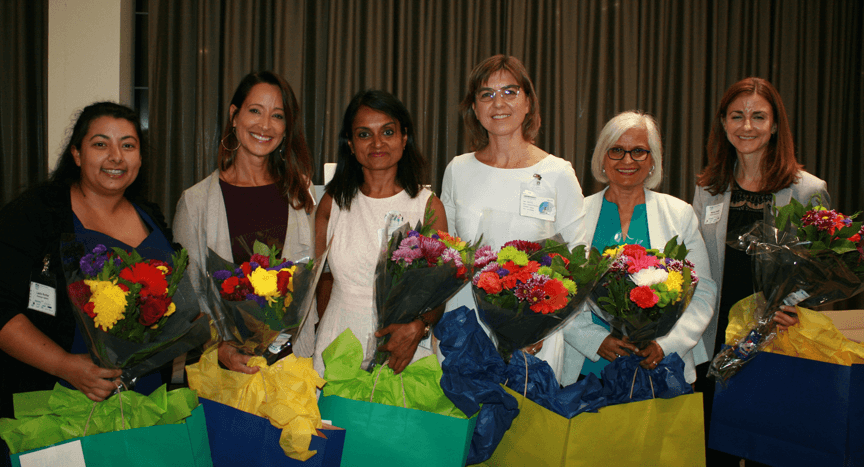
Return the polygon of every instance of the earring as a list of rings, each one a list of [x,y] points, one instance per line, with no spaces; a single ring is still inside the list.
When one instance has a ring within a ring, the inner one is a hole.
[[[603,172],[605,175],[606,171],[604,167],[602,170],[602,174]]]
[[[649,171],[649,175],[653,175],[653,174],[655,167],[653,164],[651,168]]]
[[[236,139],[236,127],[232,127],[232,133],[225,135],[220,142],[221,146],[227,150],[233,152],[239,149],[240,145],[239,138],[237,142],[237,147],[233,148],[234,149],[229,148],[225,145],[225,141],[229,136],[233,134]]]

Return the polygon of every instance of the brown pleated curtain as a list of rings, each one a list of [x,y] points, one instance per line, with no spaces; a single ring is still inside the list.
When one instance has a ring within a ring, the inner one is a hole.
[[[273,69],[287,78],[301,101],[306,135],[315,161],[315,183],[322,183],[322,164],[335,161],[336,135],[344,108],[354,93],[365,88],[382,88],[400,96],[415,118],[420,144],[431,166],[431,184],[437,189],[449,159],[467,150],[458,106],[468,73],[477,62],[497,52],[515,55],[525,62],[539,94],[543,124],[537,145],[572,162],[587,196],[602,188],[590,176],[590,157],[597,134],[607,120],[622,110],[641,109],[658,117],[665,149],[663,191],[689,201],[693,196],[696,175],[705,164],[704,147],[717,103],[727,86],[751,74],[767,78],[779,88],[791,119],[800,161],[814,174],[827,180],[836,206],[847,212],[864,208],[858,187],[864,175],[861,159],[864,98],[864,5],[856,0],[832,1],[613,1],[537,0],[483,1],[424,0],[408,1],[346,0],[241,1],[235,0],[150,0],[150,130],[153,164],[149,174],[154,197],[170,216],[180,192],[216,168],[216,148],[231,94],[242,76],[253,70]]]
[[[28,1],[0,1],[0,208],[24,190],[47,178],[47,18],[47,0]]]

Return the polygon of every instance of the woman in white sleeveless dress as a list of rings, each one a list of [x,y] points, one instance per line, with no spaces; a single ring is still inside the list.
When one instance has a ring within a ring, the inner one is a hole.
[[[331,273],[323,276],[319,285],[318,304],[321,315],[313,358],[315,369],[323,376],[324,364],[321,354],[326,347],[346,329],[351,329],[363,346],[364,356],[375,343],[373,277],[385,224],[389,217],[392,230],[407,222],[414,226],[423,217],[426,204],[430,197],[438,218],[433,227],[445,231],[447,223],[443,205],[421,182],[426,172],[426,164],[415,145],[413,124],[407,110],[396,97],[383,91],[363,91],[354,96],[345,113],[339,137],[338,160],[333,180],[328,184],[316,214],[316,256],[320,255],[332,239],[328,261]],[[443,310],[435,310],[408,324],[392,325],[382,330],[378,335],[391,334],[390,339],[383,349],[390,352],[389,365],[399,374],[410,362],[432,354],[429,345],[419,345],[422,339],[428,342],[429,330],[440,318]]]

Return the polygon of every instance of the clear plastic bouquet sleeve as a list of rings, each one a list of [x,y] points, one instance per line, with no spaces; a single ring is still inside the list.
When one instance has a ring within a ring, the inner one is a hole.
[[[134,342],[108,333],[97,327],[92,318],[75,301],[71,300],[74,314],[94,363],[104,368],[123,369],[121,379],[127,387],[131,387],[139,376],[145,375],[189,351],[199,347],[210,339],[210,330],[207,316],[201,312],[197,296],[189,277],[198,273],[199,266],[190,259],[172,299],[176,311],[167,318],[159,333],[146,333],[142,342]],[[75,240],[74,235],[65,235],[61,241],[61,252],[67,287],[86,278],[79,266],[80,259],[87,253],[83,244]],[[70,290],[70,299],[73,294]]]
[[[235,274],[240,270],[239,266],[220,257],[216,252],[208,248],[205,268],[199,281],[220,339],[250,355],[264,355],[270,345],[284,331],[290,334],[290,341],[292,345],[296,343],[312,313],[315,313],[315,291],[329,249],[313,261],[307,257],[292,261],[297,267],[293,276],[293,289],[291,303],[286,307],[282,316],[276,315],[265,306],[253,299],[234,301],[225,299],[221,296],[218,279],[214,278],[220,271]]]
[[[610,313],[598,305],[600,297],[609,297],[608,289],[599,285],[593,291],[591,298],[592,311],[610,325],[611,335],[615,338],[622,339],[626,337],[638,347],[643,348],[653,341],[668,334],[674,327],[690,303],[697,287],[690,286],[681,301],[667,306],[665,310],[657,306],[643,309],[639,308],[638,312],[623,316],[617,316]]]
[[[808,247],[809,243],[800,241],[794,232],[779,230],[768,222],[761,221],[737,233],[728,235],[727,245],[752,255],[754,286],[758,303],[753,322],[748,324],[749,332],[730,347],[725,347],[712,361],[708,374],[725,383],[775,338],[776,325],[772,318],[781,305],[798,306],[810,308],[849,298],[864,290],[864,283],[838,256],[830,253],[813,256]]]
[[[475,285],[471,286],[479,318],[492,330],[498,351],[508,361],[512,352],[540,342],[572,321],[583,309],[582,305],[590,296],[595,287],[608,268],[608,264],[594,265],[587,263],[582,266],[581,279],[574,277],[577,287],[576,293],[569,296],[568,303],[562,308],[550,313],[534,313],[523,302],[523,306],[509,307],[496,305],[487,300],[487,293],[481,288]],[[560,233],[552,237],[530,241],[543,245],[543,249],[531,256],[544,252],[554,252],[558,250],[569,250]],[[557,246],[551,249],[546,247],[547,240],[557,242]],[[485,220],[489,220],[489,212],[481,218],[481,227]],[[511,240],[522,240],[520,237]],[[500,246],[507,242],[501,242]]]
[[[381,248],[375,269],[373,282],[376,312],[374,329],[379,330],[393,324],[409,324],[420,316],[442,305],[449,300],[470,280],[471,274],[470,264],[466,264],[467,270],[460,278],[457,266],[451,261],[440,265],[411,269],[400,270],[392,260],[393,254],[411,230],[410,224],[406,223],[394,230],[390,237],[381,239]],[[383,364],[389,354],[376,351],[377,347],[385,344],[389,336],[378,338],[376,348],[367,349],[367,353],[374,353],[375,364]],[[383,233],[391,232],[391,216],[385,222]],[[419,232],[423,226],[419,221],[413,230]],[[373,355],[366,355],[368,361]]]

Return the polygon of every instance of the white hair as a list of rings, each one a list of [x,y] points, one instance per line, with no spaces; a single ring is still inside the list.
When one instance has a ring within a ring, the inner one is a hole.
[[[660,133],[654,118],[641,111],[625,111],[612,118],[600,132],[591,161],[591,168],[594,178],[603,183],[609,183],[609,179],[603,171],[603,159],[608,151],[619,139],[626,132],[632,128],[643,128],[647,130],[649,147],[654,165],[650,174],[644,181],[644,186],[649,189],[653,189],[659,185],[662,178],[662,147]]]

